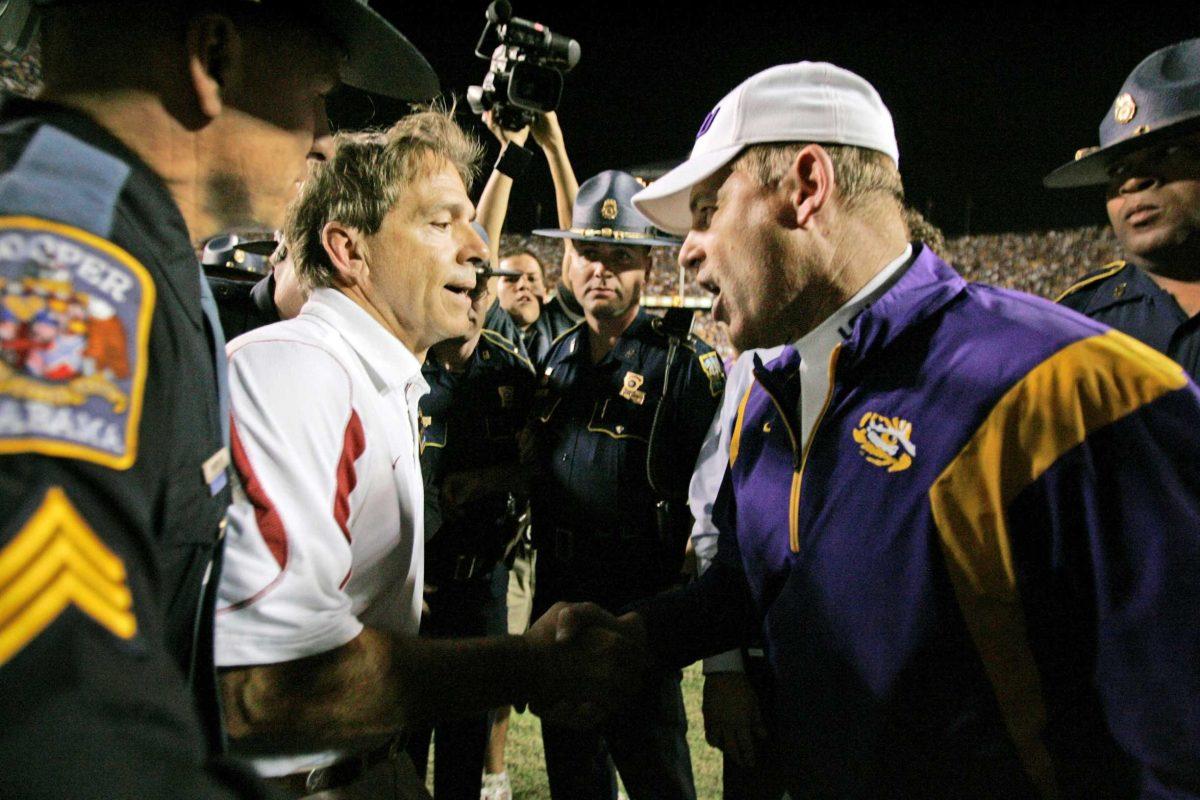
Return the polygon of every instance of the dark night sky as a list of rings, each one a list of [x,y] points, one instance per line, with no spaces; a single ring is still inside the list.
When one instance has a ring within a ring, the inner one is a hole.
[[[581,181],[600,170],[684,157],[705,114],[724,94],[748,76],[771,65],[800,60],[827,60],[857,72],[874,84],[894,115],[908,199],[950,234],[972,232],[1043,229],[1103,222],[1102,196],[1094,190],[1049,192],[1041,187],[1040,178],[1083,146],[1095,143],[1097,126],[1129,71],[1154,49],[1200,33],[1200,11],[1170,14],[1147,3],[1127,4],[1123,20],[1098,7],[1081,13],[1043,6],[939,11],[909,7],[866,11],[836,4],[695,3],[685,6],[652,0],[579,3],[513,0],[515,14],[576,38],[584,51],[580,65],[567,76],[560,116],[574,166]],[[484,1],[391,5],[379,0],[373,3],[422,50],[440,76],[444,90],[460,94],[483,78],[487,63],[472,56],[483,22]],[[518,230],[553,222],[553,193],[544,161],[539,156],[514,190],[509,227]],[[375,123],[387,122],[392,109],[380,103]],[[350,107],[361,110],[366,102],[359,97]],[[495,144],[480,124],[475,130]]]

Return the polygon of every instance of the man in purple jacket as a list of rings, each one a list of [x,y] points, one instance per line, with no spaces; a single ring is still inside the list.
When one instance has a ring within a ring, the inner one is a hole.
[[[1178,365],[1119,332],[1030,296],[967,283],[932,251],[907,239],[892,119],[875,90],[858,76],[828,64],[802,63],[766,69],[727,95],[705,119],[690,160],[637,195],[635,205],[660,228],[688,234],[680,258],[716,296],[715,310],[740,350],[789,343],[780,357],[756,366],[730,438],[730,466],[714,513],[721,534],[718,556],[699,582],[615,620],[583,605],[564,615],[561,635],[587,624],[607,624],[644,643],[648,658],[677,665],[730,647],[761,631],[777,690],[769,724],[792,797],[812,798],[1200,797],[1200,463],[1200,394]]]

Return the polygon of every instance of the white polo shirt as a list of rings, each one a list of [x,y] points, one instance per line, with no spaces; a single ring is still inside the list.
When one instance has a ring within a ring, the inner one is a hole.
[[[231,508],[217,605],[216,660],[218,666],[243,666],[290,661],[338,648],[356,637],[365,625],[395,633],[417,635],[423,578],[423,492],[419,460],[418,401],[428,390],[415,356],[360,307],[335,289],[316,289],[297,318],[269,325],[236,338],[227,347],[233,423],[230,448],[244,491]],[[338,752],[255,760],[261,775],[275,776],[326,765],[340,757]]]

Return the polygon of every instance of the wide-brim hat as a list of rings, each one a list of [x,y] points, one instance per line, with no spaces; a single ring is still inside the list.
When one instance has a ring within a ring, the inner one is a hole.
[[[1049,188],[1067,188],[1105,184],[1110,180],[1110,167],[1120,158],[1178,136],[1200,129],[1200,39],[1192,39],[1169,46],[1152,53],[1131,72],[1099,126],[1099,145],[1078,150],[1074,160],[1061,166],[1044,177],[1043,184]]]
[[[329,33],[342,46],[346,56],[340,70],[341,81],[354,87],[393,98],[408,100],[429,100],[440,91],[436,73],[418,49],[380,14],[369,7],[367,0],[243,0],[248,5],[271,5],[288,14],[309,19],[321,30]],[[65,0],[32,0],[35,6],[60,5]]]
[[[273,252],[278,243],[273,240],[264,239],[261,234],[247,237],[241,234],[231,232],[216,235],[207,240],[202,248],[200,262],[203,267],[222,267],[264,274],[269,270],[267,259]],[[270,250],[265,249],[268,241],[273,245]]]
[[[539,236],[589,242],[623,245],[672,246],[680,244],[680,240],[662,234],[632,205],[632,197],[644,187],[632,174],[616,170],[609,170],[600,173],[584,182],[579,188],[574,205],[570,229],[537,229],[532,232]]]
[[[272,0],[282,6],[308,15],[324,30],[328,31],[345,49],[347,57],[341,68],[341,80],[350,86],[390,97],[409,100],[428,100],[439,93],[439,84],[436,74],[426,59],[413,44],[390,23],[368,5],[367,0]]]
[[[255,255],[267,257],[273,255],[280,245],[278,240],[272,238],[270,239],[258,239],[242,241],[235,244],[234,249]]]

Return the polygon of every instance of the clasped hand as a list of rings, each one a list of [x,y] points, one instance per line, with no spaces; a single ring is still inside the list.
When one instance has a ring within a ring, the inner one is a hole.
[[[547,721],[570,727],[595,727],[613,713],[626,706],[640,687],[649,657],[645,642],[644,628],[636,614],[627,614],[618,618],[593,603],[560,603],[551,607],[527,632],[526,638],[538,651],[539,676],[530,698],[530,709]]]

